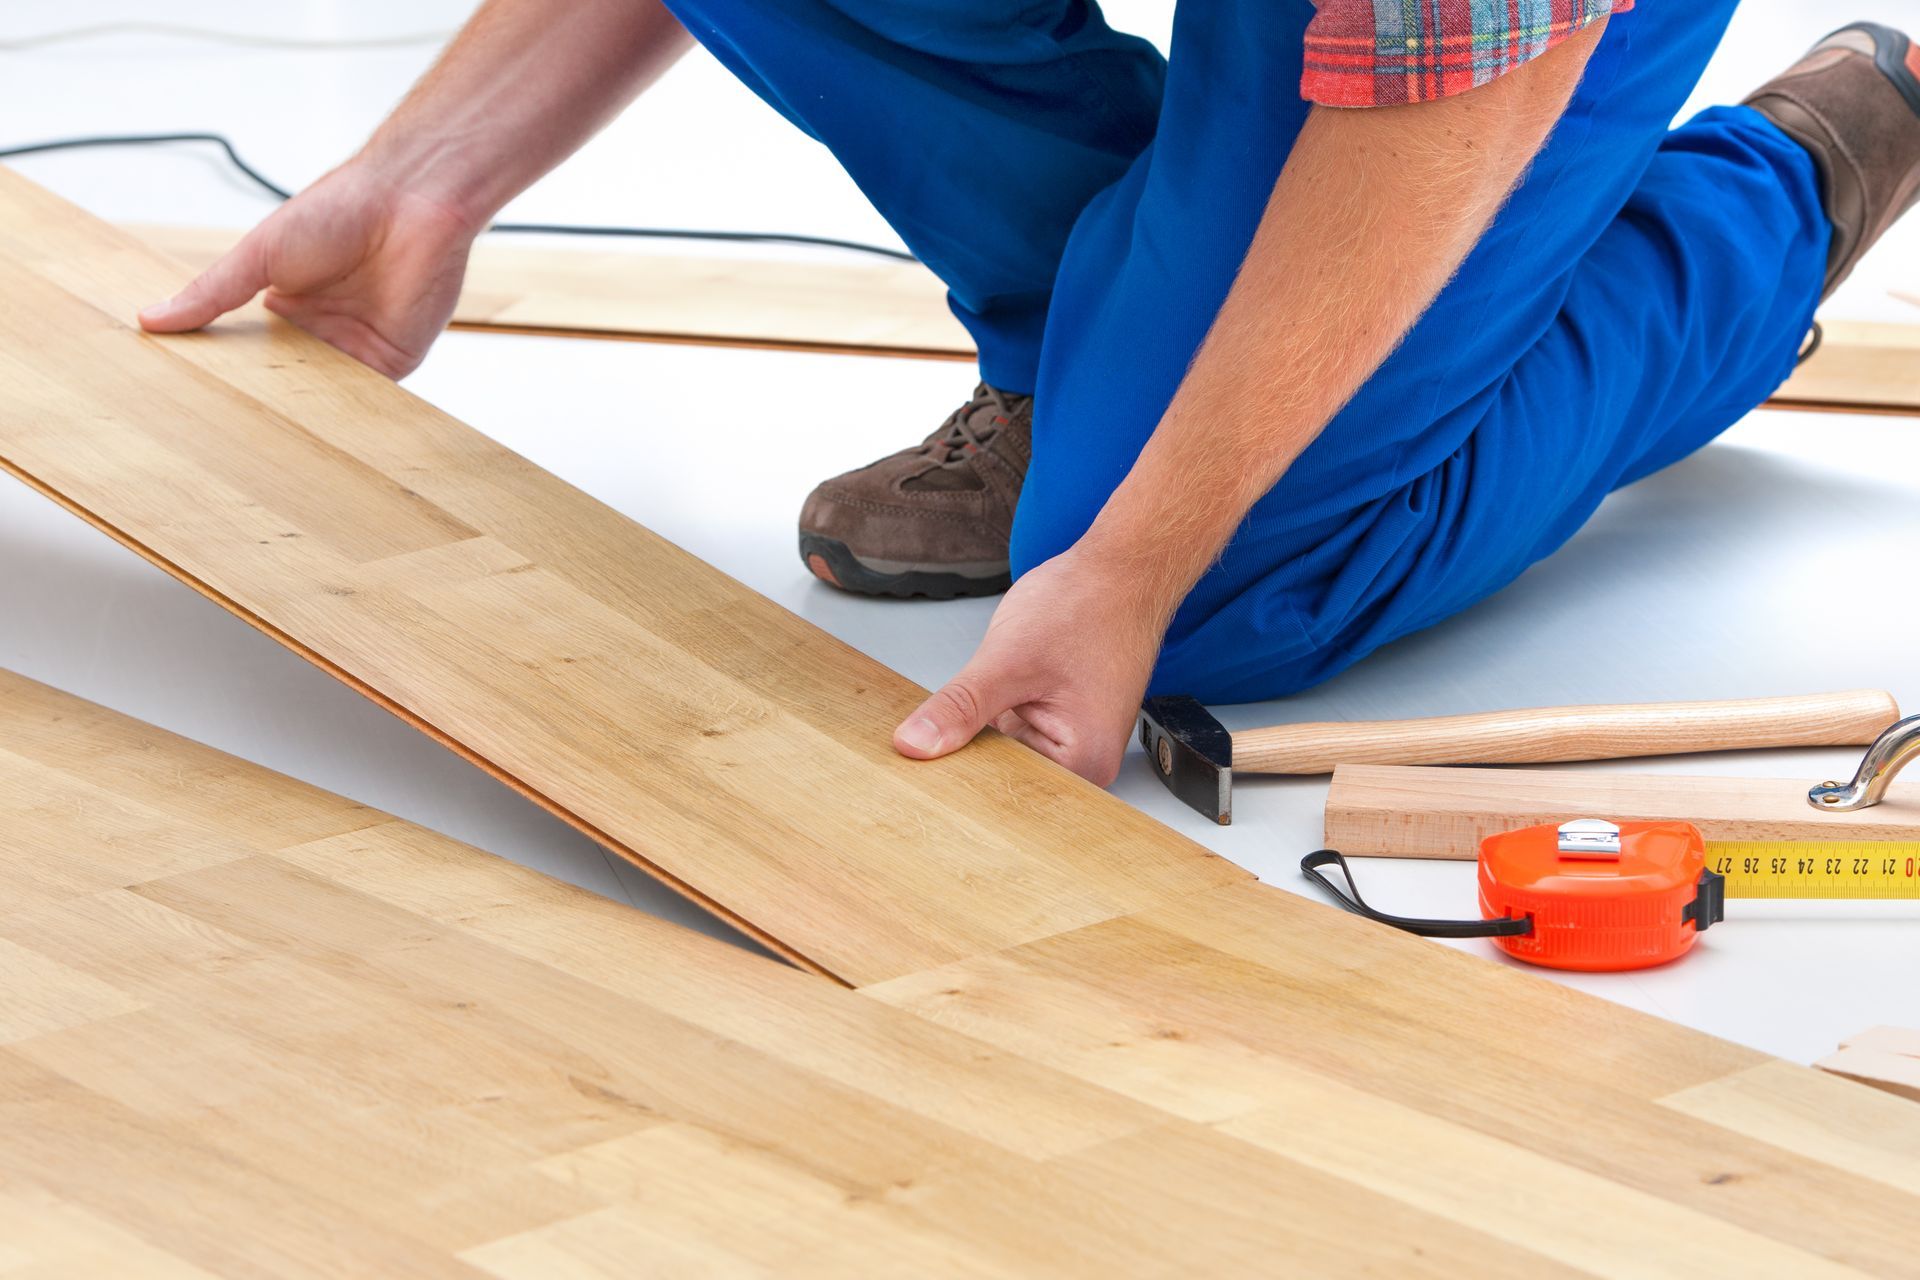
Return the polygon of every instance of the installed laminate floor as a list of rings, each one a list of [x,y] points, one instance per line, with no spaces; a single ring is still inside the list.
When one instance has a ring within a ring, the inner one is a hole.
[[[1793,1066],[1243,884],[852,992],[2,671],[0,675],[0,1273],[45,1276],[648,1276],[1433,1275],[1829,1276],[1906,1273],[1920,1238],[1920,1107]]]

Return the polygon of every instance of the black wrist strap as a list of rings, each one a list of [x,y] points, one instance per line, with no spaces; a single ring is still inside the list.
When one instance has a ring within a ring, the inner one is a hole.
[[[1525,935],[1533,930],[1532,920],[1525,918],[1505,917],[1489,920],[1446,920],[1399,917],[1380,912],[1365,903],[1358,890],[1347,861],[1341,853],[1330,849],[1323,849],[1305,856],[1300,863],[1303,875],[1324,889],[1340,907],[1352,913],[1420,936],[1442,938],[1475,938]],[[1320,868],[1337,864],[1348,887],[1344,890],[1322,873]]]

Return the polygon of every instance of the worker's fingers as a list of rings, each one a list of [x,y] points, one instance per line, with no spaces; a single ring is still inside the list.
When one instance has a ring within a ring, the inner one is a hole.
[[[992,722],[997,730],[1036,751],[1051,756],[1058,747],[1057,743],[1030,723],[1016,710],[1009,710],[996,717]]]
[[[268,290],[263,303],[266,309],[288,320],[377,371],[396,380],[413,371],[420,364],[421,356],[396,345],[363,320]]]
[[[149,306],[138,313],[140,326],[149,332],[172,333],[198,329],[249,301],[268,284],[264,242],[257,229],[170,299]]]
[[[1103,786],[1110,784],[1117,775],[1125,750],[1126,736],[1115,740],[1112,735],[1086,734],[1043,706],[1030,705],[1002,713],[992,722],[999,731],[1077,774]]]
[[[972,740],[987,724],[1022,699],[1009,673],[989,659],[983,662],[978,658],[928,699],[896,728],[892,742],[899,753],[917,759],[934,759],[951,753]]]
[[[1081,735],[1072,743],[1062,745],[1057,752],[1043,752],[1080,776],[1102,787],[1110,786],[1118,776],[1130,735],[1124,732],[1118,735]]]

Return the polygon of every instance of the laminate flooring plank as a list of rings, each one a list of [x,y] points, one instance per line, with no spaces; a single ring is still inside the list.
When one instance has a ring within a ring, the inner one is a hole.
[[[895,757],[888,731],[924,691],[315,340],[256,312],[206,333],[156,341],[131,327],[137,304],[179,286],[181,271],[130,238],[12,175],[0,175],[0,464],[637,863],[804,964],[857,985],[1092,922],[1241,878],[1246,873],[1002,738],[932,766]]]

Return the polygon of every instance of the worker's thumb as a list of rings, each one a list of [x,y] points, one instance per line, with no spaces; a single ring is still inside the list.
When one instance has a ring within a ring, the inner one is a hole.
[[[247,303],[267,285],[263,251],[257,238],[250,235],[173,297],[143,309],[138,316],[142,328],[150,332],[169,333],[199,329],[220,316]]]
[[[994,688],[994,682],[971,668],[963,671],[930,697],[895,729],[893,745],[901,754],[917,759],[933,759],[946,755],[969,743],[992,719],[1012,704]]]

